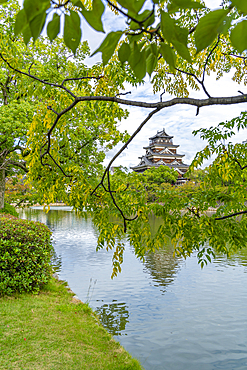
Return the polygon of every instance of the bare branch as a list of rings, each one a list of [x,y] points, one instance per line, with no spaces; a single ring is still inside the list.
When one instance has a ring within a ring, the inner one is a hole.
[[[156,109],[149,113],[147,117],[145,119],[139,126],[129,139],[114,156],[111,160],[106,168],[102,177],[101,181],[93,191],[91,194],[92,196],[100,186],[103,186],[103,182],[105,178],[105,177],[109,171],[112,164],[115,160],[127,147],[134,138],[141,130],[144,125],[150,120],[152,116],[158,112],[161,108],[156,108]]]
[[[217,47],[220,41],[220,35],[218,35],[218,39],[215,45],[211,50],[208,55],[205,62],[204,67],[202,79],[202,84],[204,84],[205,75],[206,69],[209,59],[214,51]]]
[[[222,220],[236,216],[244,214],[247,214],[247,210],[243,210],[245,211],[242,211],[234,213],[224,216],[220,217],[216,217],[215,220]]]
[[[126,217],[121,209],[118,205],[113,195],[113,191],[111,189],[110,180],[110,176],[109,169],[108,167],[107,174],[108,186],[108,190],[112,199],[113,203],[120,213],[124,221],[124,231],[126,234],[127,228],[127,221],[135,221],[133,220],[137,219],[138,215],[132,218],[128,218]]]
[[[102,76],[97,76],[99,77],[93,76],[82,76],[84,77],[72,78],[67,78],[62,81],[61,86],[64,86],[64,83],[68,81],[74,81],[83,80],[94,79],[98,80],[104,77]]]
[[[73,178],[72,177],[74,176],[70,175],[67,175],[62,168],[58,163],[53,157],[50,153],[49,151],[48,153],[47,153],[54,163],[61,171],[65,177]]]
[[[199,209],[200,208],[195,209],[194,207],[191,208],[187,207],[188,210],[197,217],[200,218]]]
[[[120,93],[116,94],[115,98],[116,97],[119,96],[123,96],[129,94],[131,94],[131,91],[129,91],[125,93]]]
[[[247,94],[242,95],[226,97],[211,97],[207,99],[182,98],[174,98],[163,102],[149,103],[141,101],[135,101],[127,100],[115,97],[103,96],[86,96],[78,97],[76,101],[104,101],[113,102],[129,106],[135,106],[144,108],[159,109],[167,108],[176,105],[182,104],[194,106],[201,108],[201,107],[217,105],[230,105],[242,103],[247,103]]]
[[[17,162],[12,160],[8,160],[8,165],[12,165],[16,167],[18,167],[25,171],[27,174],[28,172],[28,168],[27,170],[26,163],[24,162]]]

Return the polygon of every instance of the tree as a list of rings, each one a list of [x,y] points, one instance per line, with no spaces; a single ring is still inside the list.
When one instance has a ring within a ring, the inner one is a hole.
[[[116,74],[116,63],[104,68],[99,64],[90,69],[84,65],[83,61],[90,51],[86,42],[82,43],[77,50],[77,57],[73,58],[72,54],[63,44],[60,39],[56,39],[50,47],[47,39],[41,38],[34,44],[26,48],[21,38],[13,35],[13,21],[18,5],[14,2],[2,8],[1,17],[2,21],[1,40],[2,105],[0,111],[1,152],[0,157],[1,185],[0,190],[1,198],[0,207],[4,206],[5,175],[16,174],[15,166],[25,172],[29,171],[29,182],[36,182],[36,187],[40,192],[40,197],[48,195],[47,199],[48,203],[67,195],[67,187],[76,182],[71,173],[76,166],[77,175],[82,181],[83,173],[89,177],[102,171],[102,162],[105,156],[104,151],[126,138],[126,133],[120,133],[116,126],[116,117],[119,119],[127,117],[127,112],[120,108],[107,103],[99,105],[95,103],[88,104],[87,107],[76,107],[65,116],[67,106],[73,106],[74,92],[68,93],[69,89],[88,95],[92,94],[95,90],[103,94],[110,91],[116,94],[125,78],[126,72]],[[47,131],[52,127],[54,118],[59,110],[63,111],[59,129],[54,126],[55,130],[46,136]],[[63,179],[63,190],[61,195],[61,188],[57,174],[58,170]],[[105,79],[101,82],[101,74],[104,70]],[[36,78],[29,79],[32,72]],[[28,71],[21,73],[17,72],[24,69]],[[58,192],[55,196],[51,189]],[[55,171],[50,170],[55,164]],[[66,172],[62,170],[67,165]],[[46,150],[49,155],[45,158]],[[47,181],[45,187],[44,177]],[[55,83],[49,83],[52,79]],[[109,117],[106,112],[110,113]]]
[[[206,174],[207,176],[208,170],[207,168],[202,169],[200,168],[196,168],[195,170],[191,170],[190,173],[190,180],[194,182],[196,183],[194,184],[197,184],[204,181]]]
[[[25,181],[25,175],[20,175],[14,174],[11,176],[6,178],[5,187],[5,195],[4,200],[9,204],[13,203],[16,207],[25,207],[37,203],[36,198],[36,193],[34,189]]]
[[[160,185],[164,183],[168,183],[173,184],[175,183],[178,177],[178,173],[172,168],[166,167],[168,166],[162,166],[162,165],[157,168],[153,167],[147,170],[143,173],[143,176],[147,183]]]
[[[228,254],[247,242],[246,221],[246,145],[226,143],[234,133],[233,129],[246,128],[246,113],[242,114],[235,119],[208,130],[201,129],[199,134],[209,142],[204,150],[196,155],[191,168],[194,169],[213,154],[217,156],[200,186],[193,188],[189,185],[182,188],[165,189],[158,194],[157,202],[148,203],[145,187],[136,173],[116,178],[110,176],[109,171],[112,164],[144,126],[157,112],[178,104],[188,104],[196,107],[196,115],[202,107],[246,103],[247,95],[240,91],[238,96],[212,97],[206,86],[206,76],[212,71],[216,71],[218,78],[235,67],[234,79],[239,82],[245,79],[246,43],[246,2],[242,0],[223,1],[221,9],[213,11],[205,7],[202,1],[154,0],[152,10],[145,0],[105,1],[115,13],[127,19],[126,29],[108,33],[100,46],[95,52],[101,52],[105,68],[98,87],[81,91],[76,84],[76,78],[82,79],[87,76],[81,70],[81,75],[69,80],[69,87],[65,88],[64,80],[60,79],[56,82],[48,82],[27,70],[16,69],[6,55],[1,54],[2,59],[13,70],[58,91],[54,102],[51,98],[51,105],[43,105],[30,133],[32,156],[30,160],[30,177],[43,192],[42,201],[48,202],[59,194],[78,209],[90,211],[99,230],[98,247],[116,248],[113,257],[113,275],[119,271],[123,256],[124,246],[121,241],[126,231],[138,257],[143,257],[146,252],[161,247],[167,237],[175,246],[175,252],[186,257],[196,250],[202,267],[214,254],[213,247],[218,251]],[[82,102],[83,110],[98,108],[100,114],[109,114],[108,110],[111,106],[115,118],[120,105],[142,107],[151,110],[139,127],[112,158],[97,185],[97,176],[91,176],[90,165],[81,171],[80,167],[60,159],[60,143],[69,142],[71,137],[59,139],[64,127],[70,127],[63,121],[66,113],[72,120],[75,107],[79,110]],[[86,20],[96,31],[103,32],[102,16],[105,6],[101,0],[94,0],[88,6],[79,0],[74,0],[63,2],[31,0],[24,0],[24,7],[16,16],[15,31],[16,35],[22,34],[27,45],[32,37],[35,42],[46,25],[45,21],[48,16],[53,15],[47,26],[47,33],[51,41],[56,38],[60,30],[60,17],[64,17],[64,43],[76,54],[81,38],[80,19]],[[176,98],[162,101],[163,92],[156,103],[136,101],[121,97],[106,78],[106,70],[114,65],[121,73],[121,85],[131,72],[135,75],[128,80],[133,84],[143,79],[147,73],[151,76],[155,92],[165,90],[174,94]],[[148,222],[148,215],[151,211],[165,221],[153,237]],[[206,99],[196,99],[189,97],[189,90],[201,90],[205,93]],[[224,201],[210,219],[206,213],[209,206],[216,206],[218,198]],[[218,184],[231,179],[226,195]],[[62,110],[57,110],[66,93],[67,106]],[[41,117],[45,116],[48,123],[45,138]]]
[[[26,137],[29,123],[32,119],[34,108],[33,103],[27,100],[27,96],[28,86],[32,85],[32,81],[23,81],[19,76],[6,66],[6,65],[1,59],[0,85],[1,89],[0,98],[0,208],[4,207],[5,180],[6,174],[10,175],[18,171],[28,171],[21,155],[24,149],[26,141]],[[13,46],[10,51],[9,45],[9,41],[12,33],[11,26],[13,22],[17,7],[13,6],[12,10],[8,7],[5,12],[1,11],[0,18],[1,16],[1,48],[5,48],[11,52],[12,56],[24,55],[28,58],[23,42],[17,39],[13,42]],[[19,68],[23,68],[24,64],[24,59],[15,60]]]

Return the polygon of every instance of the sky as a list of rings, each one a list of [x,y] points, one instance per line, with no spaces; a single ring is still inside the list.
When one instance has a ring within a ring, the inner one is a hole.
[[[145,125],[141,131],[128,147],[116,160],[112,166],[123,166],[128,167],[137,165],[140,161],[139,157],[145,154],[143,147],[148,145],[149,137],[154,136],[158,130],[165,128],[167,134],[174,136],[173,140],[174,144],[180,145],[177,153],[185,155],[183,159],[184,163],[190,164],[195,154],[205,146],[206,142],[200,139],[199,135],[194,136],[191,131],[201,128],[208,128],[224,121],[232,119],[247,109],[247,104],[240,104],[229,106],[217,106],[201,108],[198,116],[196,116],[196,108],[189,106],[176,106],[165,109],[153,116],[151,120]],[[230,72],[217,82],[214,74],[205,79],[206,86],[211,96],[225,96],[238,95],[238,90],[246,92],[247,87],[239,85],[232,81]],[[160,101],[160,92],[154,96],[149,77],[145,77],[145,84],[135,88],[126,85],[126,91],[131,91],[131,95],[128,95],[128,99],[150,102]],[[135,107],[127,107],[130,113],[128,119],[119,123],[119,130],[127,130],[131,135],[151,110],[148,109]],[[105,34],[96,33],[87,25],[83,21],[83,39],[88,39],[91,50],[94,51],[101,43]],[[105,31],[121,29],[124,23],[112,21],[112,13],[106,11],[104,17]],[[233,142],[241,142],[247,139],[247,132],[241,131],[234,136],[231,140]],[[205,2],[211,9],[215,9],[219,7],[221,0],[206,0]],[[91,65],[101,60],[101,54],[97,53],[93,58],[89,58],[85,61]],[[105,166],[120,147],[120,145],[107,153]],[[205,94],[198,92],[191,92],[190,97],[199,98],[206,98]],[[163,101],[168,100],[174,97],[167,94],[163,94]],[[204,162],[207,165],[211,162]]]

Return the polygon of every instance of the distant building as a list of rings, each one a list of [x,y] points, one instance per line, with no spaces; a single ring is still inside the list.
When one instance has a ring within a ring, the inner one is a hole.
[[[144,156],[140,157],[140,163],[136,166],[130,168],[136,172],[141,173],[148,169],[152,167],[158,167],[162,165],[169,166],[167,167],[172,168],[178,172],[178,183],[182,183],[187,181],[185,179],[181,179],[190,166],[185,164],[181,161],[184,155],[177,153],[177,149],[180,145],[173,145],[173,136],[169,136],[165,131],[165,128],[161,131],[157,131],[157,134],[149,139],[149,146],[145,147],[146,153]]]

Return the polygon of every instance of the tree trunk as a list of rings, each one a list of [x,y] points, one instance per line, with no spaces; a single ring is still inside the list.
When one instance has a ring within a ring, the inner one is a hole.
[[[5,187],[5,169],[0,169],[0,209],[3,208],[4,208],[4,203]]]

